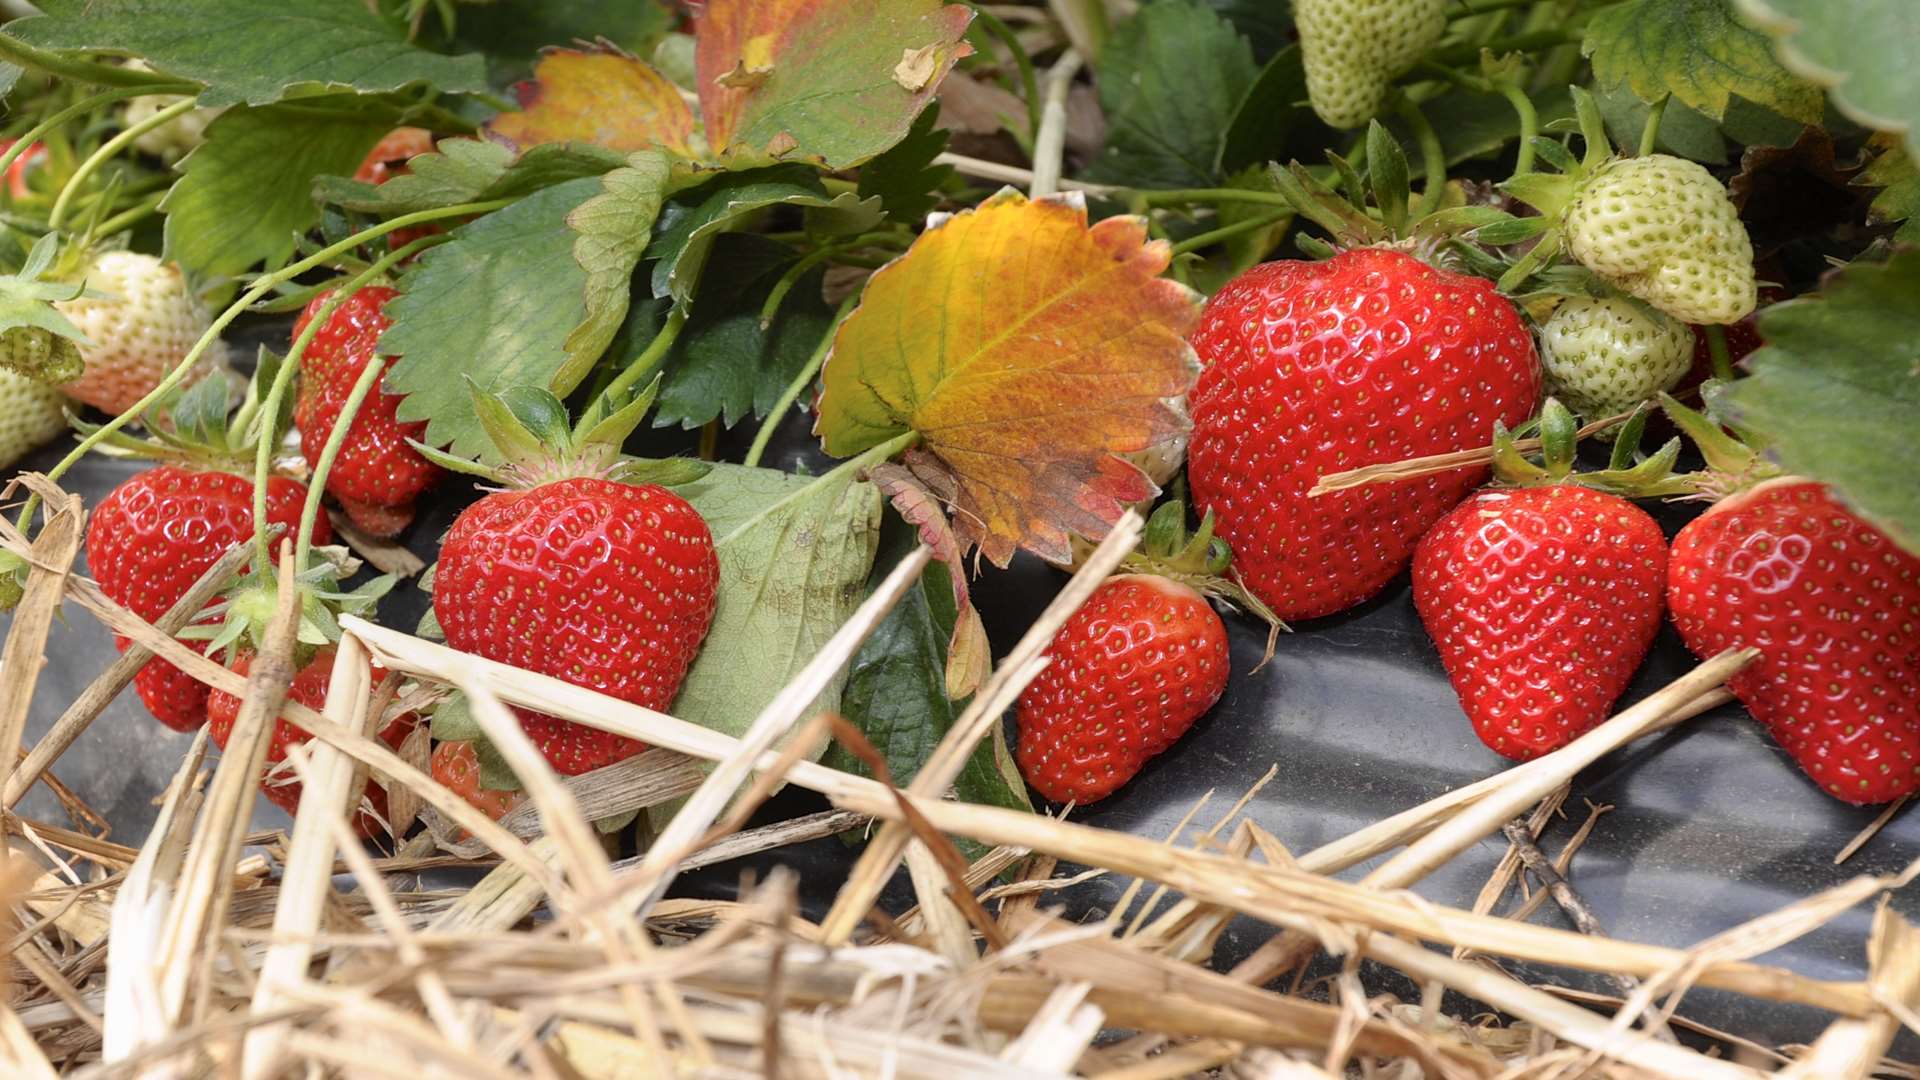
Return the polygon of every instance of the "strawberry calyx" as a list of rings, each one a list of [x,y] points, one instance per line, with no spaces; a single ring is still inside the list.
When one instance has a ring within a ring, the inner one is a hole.
[[[1670,439],[1651,455],[1638,456],[1637,449],[1650,410],[1642,407],[1619,428],[1609,466],[1605,470],[1575,471],[1576,449],[1581,430],[1576,417],[1554,397],[1547,398],[1537,419],[1512,432],[1502,424],[1495,423],[1493,469],[1496,484],[1506,487],[1530,487],[1572,484],[1628,498],[1646,498],[1689,494],[1694,490],[1692,477],[1672,473],[1682,444],[1679,438]],[[1517,444],[1530,431],[1538,435],[1540,459],[1536,464]]]
[[[1716,503],[1782,477],[1783,471],[1756,448],[1710,413],[1713,385],[1711,381],[1703,387],[1703,395],[1709,399],[1709,411],[1695,410],[1665,392],[1659,396],[1660,406],[1668,418],[1698,449],[1705,463],[1705,468],[1675,479],[1686,481],[1685,497]]]
[[[658,375],[643,388],[606,392],[591,403],[577,425],[571,423],[564,403],[547,389],[515,385],[497,394],[483,390],[468,380],[477,416],[500,459],[498,464],[463,458],[409,439],[409,444],[430,461],[452,471],[485,478],[509,488],[526,489],[570,478],[597,477],[626,482],[649,465],[622,458],[621,447],[644,417],[658,395]]]
[[[59,236],[51,231],[35,242],[22,266],[15,274],[0,276],[0,366],[50,386],[80,378],[85,368],[79,346],[93,344],[53,303],[105,295],[86,288],[84,281],[69,280],[53,272]]]
[[[1232,567],[1232,553],[1227,541],[1215,535],[1214,515],[1208,510],[1195,531],[1188,533],[1186,506],[1176,498],[1160,505],[1148,519],[1139,548],[1123,558],[1115,573],[1134,573],[1170,579],[1191,589],[1228,610],[1245,611],[1266,622],[1269,630],[1261,665],[1273,656],[1279,632],[1288,627],[1266,604],[1248,590]]]
[[[318,557],[310,567],[293,575],[299,609],[295,655],[296,667],[304,664],[318,649],[338,643],[342,635],[338,616],[345,614],[370,616],[379,602],[400,579],[396,573],[383,574],[350,591],[341,584],[359,570],[362,564],[343,546],[322,546],[311,549]],[[208,640],[208,653],[226,650],[230,657],[263,647],[268,628],[280,604],[280,576],[273,568],[249,572],[202,614],[201,621],[176,635],[183,639]]]

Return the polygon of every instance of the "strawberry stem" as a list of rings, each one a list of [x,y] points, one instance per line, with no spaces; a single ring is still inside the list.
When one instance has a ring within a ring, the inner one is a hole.
[[[309,564],[313,533],[324,496],[325,484],[333,464],[364,401],[378,384],[386,368],[377,356],[369,359],[352,388],[313,468],[301,515],[295,553],[295,573],[303,572]],[[265,485],[257,480],[255,489],[256,521],[265,521],[260,506]]]
[[[90,432],[46,474],[49,480],[58,480],[99,443],[106,440],[175,389],[219,335],[239,314],[282,282],[288,281],[363,243],[402,228],[444,218],[486,213],[510,204],[514,199],[496,199],[410,213],[382,222],[354,234],[306,258],[258,278],[253,286],[219,314],[183,359],[155,387],[126,410]],[[38,495],[31,495],[17,520],[24,534],[38,506]],[[0,57],[6,56],[4,45],[0,43]]]
[[[144,86],[118,87],[89,96],[55,113],[17,138],[12,145],[0,154],[0,175],[4,175],[8,168],[46,134],[58,128],[73,118],[103,105],[127,98],[165,92],[191,92],[198,89],[192,84],[174,82],[168,84],[172,89],[160,89]]]
[[[676,304],[670,311],[661,329],[638,357],[615,377],[596,397],[612,398],[625,393],[654,371],[664,359],[676,340],[688,317],[687,304]],[[585,428],[574,431],[575,436],[584,436]],[[582,415],[583,420],[590,414],[590,410]]]
[[[1735,377],[1724,326],[1717,324],[1709,324],[1702,327],[1709,349],[1711,369],[1715,378],[1724,381],[1732,381]]]
[[[1497,87],[1506,97],[1518,115],[1519,125],[1519,140],[1513,176],[1519,176],[1532,172],[1534,160],[1534,150],[1533,141],[1538,133],[1538,113],[1529,95],[1517,84],[1502,81]]]
[[[1137,190],[1129,193],[1148,206],[1175,203],[1251,202],[1290,208],[1294,205],[1285,195],[1249,189],[1217,188],[1198,189]]]
[[[1671,98],[1671,92],[1663,95],[1652,105],[1644,126],[1638,148],[1638,156],[1644,157],[1653,153],[1657,142],[1664,112]]]
[[[1415,217],[1428,215],[1438,210],[1444,190],[1446,175],[1445,151],[1438,135],[1417,104],[1403,95],[1397,109],[1412,130],[1421,153],[1424,185]]]
[[[252,496],[255,527],[255,569],[264,576],[273,564],[267,532],[267,490],[273,456],[279,441],[274,422],[281,415],[283,399],[301,365],[306,349],[338,308],[372,280],[437,237],[423,237],[388,253],[335,290],[293,341],[261,405],[262,429],[256,443],[254,479]],[[302,531],[297,538],[296,570],[304,568],[313,518],[303,508]],[[310,478],[306,508],[315,510],[323,491],[324,476],[317,473]],[[344,411],[334,427],[342,439],[352,420],[352,412]],[[377,357],[368,359],[367,369],[384,369]]]
[[[201,84],[137,68],[96,63],[91,59],[72,59],[28,45],[16,38],[0,35],[0,59],[23,67],[83,84],[106,86],[133,91],[132,95],[187,92],[197,94],[203,89]]]
[[[104,143],[80,164],[61,189],[49,214],[48,225],[50,230],[59,230],[63,225],[72,200],[84,182],[125,147],[146,132],[170,122],[196,107],[195,99],[189,97],[172,104],[140,122],[130,126]]]
[[[1190,237],[1173,245],[1172,254],[1176,256],[1199,250],[1234,237],[1282,224],[1292,217],[1292,211],[1282,211],[1269,215],[1245,220]]]
[[[743,461],[746,467],[758,466],[779,423],[805,390],[816,378],[835,339],[841,324],[858,303],[861,293],[857,291],[845,298],[809,359],[783,391],[780,397],[766,414]]]

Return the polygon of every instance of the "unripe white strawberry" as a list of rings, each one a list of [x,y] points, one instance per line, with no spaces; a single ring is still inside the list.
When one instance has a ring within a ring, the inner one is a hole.
[[[64,413],[65,399],[57,390],[9,371],[0,370],[0,469],[11,468],[29,453],[50,441],[68,428]]]
[[[206,128],[225,110],[221,108],[195,108],[158,127],[142,133],[132,142],[136,149],[171,163],[183,157],[202,143]],[[162,110],[180,99],[174,96],[145,95],[128,99],[124,107],[121,125],[130,128],[149,119]],[[152,68],[139,59],[128,60],[125,66],[137,70],[151,72]]]
[[[1549,392],[1575,413],[1590,420],[1621,413],[1677,384],[1692,366],[1693,337],[1689,328],[1681,322],[1620,297],[1597,298],[1577,297],[1562,302],[1540,329],[1540,356]]]
[[[1392,79],[1410,69],[1445,32],[1447,0],[1294,0],[1294,19],[1300,36],[1308,93],[1312,106],[1321,119],[1337,129],[1362,125],[1380,110]]]
[[[1614,286],[1649,303],[1684,323],[1731,324],[1753,312],[1757,296],[1751,241],[1725,188],[1702,165],[1672,156],[1656,154],[1610,161],[1580,185],[1564,216],[1566,244],[1573,257]]]
[[[93,344],[80,350],[86,365],[85,374],[62,387],[71,397],[108,413],[120,414],[153,389],[168,372],[180,363],[211,323],[205,307],[189,288],[178,266],[141,253],[113,250],[95,257],[85,276],[88,289],[102,294],[54,304]],[[203,355],[183,385],[196,381],[225,360],[224,344],[216,341]]]

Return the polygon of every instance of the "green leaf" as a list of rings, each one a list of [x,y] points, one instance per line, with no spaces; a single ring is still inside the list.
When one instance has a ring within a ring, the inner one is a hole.
[[[1876,223],[1903,223],[1894,236],[1897,242],[1920,245],[1920,169],[1916,169],[1912,158],[1896,145],[1886,149],[1856,176],[1855,183],[1861,186],[1882,188],[1871,204],[1869,218]]]
[[[1774,38],[1775,50],[1787,69],[1819,86],[1830,88],[1837,108],[1851,119],[1878,130],[1905,134],[1909,151],[1920,154],[1920,81],[1914,66],[1914,44],[1920,40],[1920,9],[1909,0],[1853,0],[1844,4],[1830,0],[1735,0],[1742,16]]]
[[[164,198],[166,254],[189,269],[207,275],[235,275],[260,262],[275,269],[292,255],[296,236],[309,230],[321,216],[311,196],[314,176],[324,173],[351,173],[392,126],[391,114],[357,108],[355,98],[338,96],[287,105],[232,108],[221,114],[207,129],[204,142],[180,163],[181,176]]]
[[[933,164],[935,158],[947,149],[950,133],[936,126],[939,109],[936,101],[920,114],[905,138],[889,150],[868,162],[859,169],[858,194],[862,199],[878,199],[885,212],[899,221],[919,222],[939,201],[933,193],[953,175],[952,166]]]
[[[1702,163],[1719,165],[1727,162],[1727,145],[1719,123],[1677,101],[1671,101],[1664,109],[1655,149]],[[1652,108],[1623,85],[1595,88],[1594,97],[1610,136],[1617,146],[1637,146]]]
[[[624,155],[590,143],[549,143],[535,145],[516,158],[512,150],[498,143],[472,138],[451,138],[440,141],[436,152],[413,157],[408,170],[378,186],[335,175],[320,175],[314,182],[314,198],[349,210],[387,217],[472,202],[519,197],[568,180],[604,174],[626,162]]]
[[[498,87],[527,77],[541,49],[603,38],[628,53],[644,55],[654,40],[671,28],[673,16],[659,0],[493,0],[459,6],[451,51],[475,51],[485,56],[489,82]]]
[[[1221,245],[1222,255],[1194,267],[1190,283],[1202,293],[1211,295],[1232,279],[1268,257],[1280,243],[1294,218],[1286,214],[1269,226],[1232,236]],[[1216,220],[1206,227],[1225,227],[1253,220],[1274,218],[1279,207],[1254,202],[1224,201],[1216,206]],[[1252,165],[1222,182],[1224,187],[1278,193],[1271,172],[1262,165]]]
[[[946,695],[944,682],[945,648],[952,627],[939,628],[929,603],[930,585],[947,594],[951,609],[951,591],[942,565],[932,564],[918,585],[906,593],[853,657],[841,706],[842,714],[863,733],[883,757],[894,783],[903,787],[911,783],[956,718],[958,705]],[[825,760],[834,767],[865,776],[873,776],[870,766],[836,742]],[[912,549],[910,544],[892,544],[888,553],[898,555]],[[891,567],[893,559],[876,560],[876,575]]]
[[[750,412],[764,417],[810,357],[832,322],[832,310],[820,296],[824,267],[808,272],[791,288],[770,327],[760,325],[763,303],[794,257],[790,249],[754,234],[722,236],[709,262],[712,270],[697,296],[689,318],[666,362],[655,426],[698,427],[718,418],[729,428]]]
[[[714,623],[673,707],[674,715],[732,735],[742,735],[757,713],[817,652],[858,606],[874,559],[883,498],[870,482],[856,481],[852,470],[841,470],[813,479],[771,470],[721,464],[701,479],[675,489],[701,512],[713,534],[721,571]],[[809,710],[838,709],[843,678],[835,680]]]
[[[1596,80],[1602,87],[1624,84],[1649,104],[1669,92],[1678,101],[1712,118],[1721,118],[1736,94],[1796,120],[1818,124],[1824,107],[1820,89],[1788,72],[1775,58],[1770,40],[1734,19],[1731,0],[1627,0],[1600,8],[1587,26],[1582,50],[1591,57]]]
[[[1293,22],[1289,5],[1267,0],[1206,0],[1207,4],[1250,40],[1256,58],[1269,57],[1290,43],[1293,37]]]
[[[1279,158],[1307,99],[1304,71],[1298,45],[1288,45],[1270,59],[1235,107],[1221,150],[1219,167],[1222,172],[1235,172]]]
[[[423,82],[442,92],[468,92],[486,89],[484,65],[479,56],[450,57],[429,52],[407,42],[404,27],[383,19],[364,3],[333,0],[42,0],[36,5],[44,14],[8,23],[7,33],[41,47],[128,53],[142,57],[158,69],[208,84],[199,101],[208,108],[243,103],[258,105],[278,101],[294,88],[346,87],[365,92],[384,92]]]
[[[567,224],[577,235],[573,250],[575,260],[585,272],[585,318],[567,338],[563,346],[570,355],[597,359],[616,335],[627,313],[634,269],[650,241],[651,231],[663,203],[669,171],[666,155],[657,149],[632,153],[626,166],[607,173],[601,178],[603,193],[583,203],[568,216]]]
[[[816,170],[804,165],[784,165],[723,176],[673,198],[662,211],[653,251],[656,258],[652,278],[654,296],[671,296],[682,303],[690,298],[716,236],[741,226],[756,213],[782,205],[827,208],[851,211],[867,201],[855,192],[828,196]]]
[[[1107,118],[1106,146],[1088,175],[1097,181],[1137,187],[1206,187],[1215,177],[1232,115],[1260,75],[1246,39],[1199,0],[1157,0],[1118,26],[1100,54],[1097,83],[1101,106]]]
[[[406,395],[397,413],[402,421],[427,421],[424,443],[449,447],[458,455],[498,461],[476,415],[465,379],[490,392],[516,385],[541,386],[563,397],[579,383],[598,355],[569,354],[565,343],[587,317],[585,294],[588,275],[572,254],[577,235],[565,224],[570,213],[603,190],[598,178],[581,178],[551,187],[453,230],[451,242],[427,251],[405,280],[402,294],[384,309],[393,322],[379,342],[382,353],[401,357],[386,375],[387,392]]]
[[[1766,344],[1745,362],[1752,375],[1724,386],[1710,400],[1734,421],[1766,439],[1768,453],[1788,470],[1831,484],[1847,503],[1909,550],[1920,551],[1920,487],[1912,480],[1920,471],[1920,344],[1920,250],[1906,249],[1883,264],[1856,263],[1832,275],[1819,293],[1765,309],[1758,328]]]
[[[461,691],[452,691],[436,706],[431,719],[430,727],[433,738],[439,741],[455,741],[472,740],[484,737],[484,731],[473,717],[467,699]]]

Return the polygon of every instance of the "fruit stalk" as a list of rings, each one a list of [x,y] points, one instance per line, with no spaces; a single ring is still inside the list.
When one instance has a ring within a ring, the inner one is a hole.
[[[743,461],[746,467],[758,466],[780,420],[816,378],[835,340],[840,325],[858,303],[861,293],[856,292],[844,300],[815,350],[801,370],[783,391],[780,397],[766,415]]]
[[[624,394],[657,368],[675,342],[688,317],[686,305],[676,304],[669,313],[661,329],[638,357],[615,377],[596,397]],[[576,431],[576,435],[584,436],[586,431]]]
[[[158,89],[151,87],[122,87],[106,90],[81,100],[55,113],[17,138],[0,156],[0,175],[4,175],[14,162],[44,136],[75,117],[101,106],[131,97],[142,96],[158,92],[192,92],[198,89],[194,84],[170,83],[170,89]]]
[[[48,225],[50,230],[59,230],[63,225],[72,200],[85,180],[132,142],[147,131],[165,124],[195,107],[195,99],[188,97],[163,109],[139,123],[127,128],[104,143],[77,167],[59,193],[49,214]]]
[[[323,501],[328,474],[365,399],[378,384],[385,371],[384,365],[369,362],[362,369],[310,475],[307,497],[303,505],[297,537],[294,566],[296,574],[306,569],[310,559],[312,533]],[[256,492],[262,490],[256,484]]]

